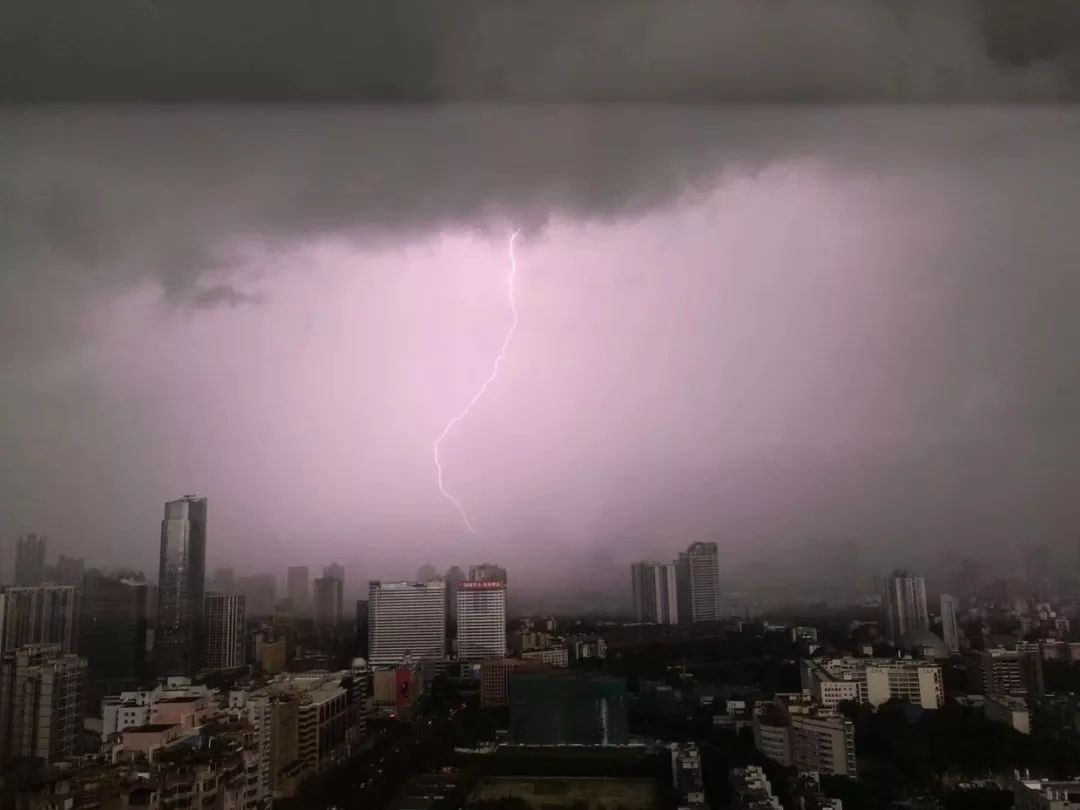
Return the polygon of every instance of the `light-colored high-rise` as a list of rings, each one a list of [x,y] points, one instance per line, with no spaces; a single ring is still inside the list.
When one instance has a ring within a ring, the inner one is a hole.
[[[681,552],[677,563],[678,569],[677,585],[679,604],[678,614],[682,619],[695,622],[719,620],[722,616],[720,593],[720,579],[718,550],[716,542],[698,542],[690,545],[686,552]]]
[[[398,664],[407,656],[414,660],[440,658],[445,655],[446,620],[445,583],[440,581],[422,583],[372,581],[369,587],[369,662],[375,665],[387,665]]]
[[[506,584],[496,581],[471,581],[459,583],[457,593],[457,652],[459,659],[479,659],[505,656],[507,651],[506,636]]]
[[[76,746],[81,729],[86,679],[86,660],[77,656],[63,654],[59,644],[31,644],[4,655],[0,668],[0,758],[13,757],[39,758],[49,763],[71,759],[77,752]]]
[[[940,608],[942,624],[942,635],[946,646],[952,654],[960,651],[960,635],[957,611],[958,605],[956,597],[948,594],[940,594]]]
[[[315,621],[320,624],[337,626],[341,623],[343,612],[343,581],[335,577],[323,577],[313,580],[313,604]]]
[[[885,579],[883,601],[886,612],[888,638],[895,644],[900,643],[904,636],[917,631],[926,631],[929,627],[929,621],[924,578],[909,575],[907,571],[898,570]]]
[[[62,653],[73,653],[75,640],[75,607],[76,595],[74,586],[39,585],[31,587],[6,587],[0,595],[0,652],[10,651],[29,644],[54,643],[60,645]]]
[[[207,516],[207,499],[189,495],[166,504],[161,526],[157,626],[155,637],[156,668],[158,676],[191,675],[199,667],[202,649],[199,642],[203,613]]]
[[[230,594],[211,592],[205,595],[205,613],[207,648],[206,653],[206,668],[212,671],[238,668],[246,665],[246,622],[245,609],[246,597],[241,594]]]
[[[633,603],[635,615],[638,621],[666,624],[675,624],[679,621],[676,565],[672,563],[649,562],[643,561],[631,565]]]

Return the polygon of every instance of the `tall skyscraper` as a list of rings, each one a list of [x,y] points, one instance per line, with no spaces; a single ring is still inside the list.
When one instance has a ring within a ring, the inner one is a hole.
[[[694,622],[718,620],[722,618],[720,595],[720,581],[718,550],[716,542],[697,542],[690,545],[686,552],[680,553],[677,565],[677,607],[678,615]]]
[[[234,669],[246,665],[246,633],[245,596],[241,594],[228,594],[216,592],[210,592],[205,595],[204,611],[206,627],[206,668],[211,671]]]
[[[948,594],[940,594],[940,608],[942,623],[942,635],[946,646],[952,654],[960,651],[960,633],[957,613],[958,603],[956,597]]]
[[[232,593],[236,592],[237,588],[235,573],[234,569],[226,567],[215,569],[210,580],[210,590],[221,593]]]
[[[267,617],[273,615],[276,598],[277,579],[273,574],[258,574],[238,577],[236,591],[246,597],[245,609],[249,617]]]
[[[675,624],[679,622],[676,564],[665,563],[644,561],[631,564],[633,606],[637,620],[662,624]]]
[[[469,581],[492,581],[501,582],[507,585],[507,573],[505,569],[497,565],[487,563],[483,563],[479,565],[471,566],[469,570]]]
[[[142,579],[107,576],[94,568],[84,574],[79,621],[79,652],[87,659],[89,684],[101,691],[102,695],[135,688],[144,674],[148,623],[148,584]]]
[[[444,579],[446,586],[447,612],[448,619],[456,620],[457,614],[457,604],[456,599],[458,587],[465,579],[465,575],[461,568],[457,566],[453,566],[447,570]]]
[[[506,584],[496,581],[472,581],[459,583],[457,594],[457,654],[460,659],[499,658],[506,656]]]
[[[424,583],[372,581],[369,587],[369,661],[376,665],[390,665],[400,663],[406,655],[414,660],[440,658],[445,655],[446,620],[445,583],[438,581]]]
[[[929,622],[924,578],[910,576],[907,571],[898,570],[885,579],[883,601],[886,612],[888,638],[894,643],[899,643],[905,635],[918,630],[928,630]]]
[[[84,559],[69,557],[60,553],[56,566],[54,580],[56,584],[63,585],[71,585],[81,589],[85,565]]]
[[[10,651],[25,645],[51,643],[59,645],[62,653],[71,653],[75,648],[75,609],[76,595],[74,586],[41,585],[32,587],[8,587],[0,595],[0,652]]]
[[[433,580],[438,578],[438,572],[430,563],[426,563],[417,570],[417,582],[424,582]]]
[[[202,631],[207,520],[207,499],[189,495],[166,504],[161,529],[157,623],[155,638],[156,669],[159,676],[191,675],[199,668],[202,649],[200,642]]]
[[[344,584],[345,578],[345,568],[341,565],[333,562],[323,568],[323,578],[336,578]]]
[[[86,679],[86,660],[77,656],[64,654],[58,644],[31,644],[6,653],[0,661],[0,759],[11,757],[37,757],[51,764],[72,758],[77,752],[77,741],[82,725]]]
[[[315,621],[320,625],[337,627],[341,623],[343,614],[343,581],[335,577],[324,577],[313,580],[313,609]]]
[[[34,534],[26,534],[19,537],[16,544],[15,561],[15,584],[21,586],[33,586],[42,584],[45,580],[45,569],[47,540],[45,536]]]
[[[305,614],[309,611],[310,592],[310,574],[308,566],[293,566],[288,568],[286,586],[287,596],[291,600],[294,611],[299,614]]]

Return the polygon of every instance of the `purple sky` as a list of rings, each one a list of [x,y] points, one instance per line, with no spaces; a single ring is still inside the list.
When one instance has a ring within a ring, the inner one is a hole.
[[[407,575],[427,559],[441,567],[489,558],[538,573],[581,578],[584,566],[619,565],[639,556],[669,557],[695,539],[717,539],[733,566],[842,537],[857,538],[881,564],[925,561],[944,547],[961,552],[1039,542],[1065,546],[1080,533],[1080,388],[1076,360],[1080,282],[1080,112],[1033,108],[453,108],[408,110],[0,111],[0,535],[43,531],[56,551],[154,570],[162,501],[193,491],[210,497],[209,567],[228,564],[250,573],[338,559],[373,577]],[[430,444],[486,376],[509,321],[505,289],[507,233],[519,225],[519,327],[497,382],[443,445],[446,479],[482,535],[471,539],[435,485]]]

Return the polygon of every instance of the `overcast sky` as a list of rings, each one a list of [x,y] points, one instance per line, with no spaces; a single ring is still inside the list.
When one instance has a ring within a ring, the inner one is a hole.
[[[625,562],[640,556],[668,558],[694,539],[717,539],[734,565],[855,537],[876,564],[923,564],[941,551],[998,553],[1035,542],[1072,548],[1080,529],[1080,379],[1076,366],[1080,280],[1080,113],[1069,107],[946,105],[961,98],[1061,97],[1071,92],[1068,40],[1035,61],[993,43],[975,4],[897,6],[833,1],[811,18],[790,3],[680,4],[670,33],[689,31],[694,8],[718,41],[701,34],[676,59],[640,4],[588,6],[580,26],[597,38],[639,20],[646,47],[605,52],[596,64],[639,72],[593,75],[594,88],[638,87],[646,97],[708,75],[747,96],[935,98],[936,105],[529,105],[286,107],[6,107],[0,118],[0,537],[39,530],[57,551],[155,570],[161,503],[192,491],[210,497],[209,567],[230,564],[247,573],[339,559],[371,577],[407,576],[428,558],[440,567],[489,557],[534,574],[578,581],[593,571],[622,585]],[[436,486],[431,443],[484,380],[511,319],[505,289],[508,234],[518,226],[518,327],[497,381],[442,446],[447,486],[464,504],[480,535],[472,538]],[[480,62],[512,52],[499,36],[511,20],[463,13],[461,25],[484,31],[482,51],[440,49],[439,87],[484,87]],[[563,59],[537,47],[543,70],[500,73],[523,96],[566,84],[588,55],[572,48]],[[766,56],[731,29],[741,27],[778,43],[787,31],[790,48]],[[56,54],[46,48],[21,63],[39,79]],[[649,70],[648,47],[670,56]]]

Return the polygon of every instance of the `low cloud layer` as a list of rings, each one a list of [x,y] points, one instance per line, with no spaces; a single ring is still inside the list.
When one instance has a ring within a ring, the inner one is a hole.
[[[681,0],[659,3],[648,0],[458,0],[334,0],[311,7],[288,2],[191,2],[167,4],[111,0],[65,6],[62,11],[35,0],[13,0],[0,7],[0,98],[29,101],[244,101],[249,100],[458,101],[1056,101],[1076,98],[1080,89],[1080,11],[1072,0],[778,0]]]

